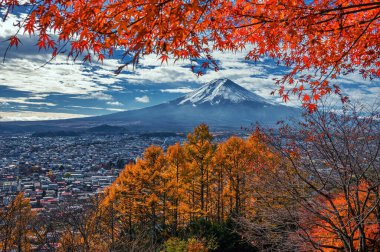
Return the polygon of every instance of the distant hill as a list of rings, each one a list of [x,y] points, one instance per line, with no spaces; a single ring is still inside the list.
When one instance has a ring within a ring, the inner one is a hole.
[[[142,137],[173,137],[178,136],[178,134],[171,132],[153,132],[149,133],[145,133],[139,135]]]
[[[102,135],[107,134],[105,135],[117,134],[126,133],[127,131],[126,127],[114,126],[113,126],[105,124],[100,126],[92,127],[87,129],[74,131],[44,131],[36,132],[32,134],[32,137],[49,137],[70,136],[79,136],[85,134],[98,134]]]
[[[32,134],[32,137],[54,137],[71,136],[79,136],[80,134],[79,132],[71,131],[48,131],[44,132],[37,132]]]
[[[23,133],[30,133],[35,132],[33,133],[48,132],[66,131],[71,130],[66,127],[60,128],[62,127],[57,126],[57,124],[53,124],[47,121],[39,121],[37,122],[4,122],[0,123],[0,134],[4,134]]]
[[[90,133],[109,133],[113,134],[118,133],[123,133],[127,132],[127,129],[125,127],[117,126],[113,126],[106,124],[104,124],[102,125],[90,128],[85,130],[85,132]]]

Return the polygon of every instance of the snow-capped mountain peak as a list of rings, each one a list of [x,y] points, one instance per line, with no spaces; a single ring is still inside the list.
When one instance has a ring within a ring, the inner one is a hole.
[[[201,104],[209,104],[213,105],[217,104],[234,103],[253,102],[268,103],[265,99],[253,93],[228,79],[218,79],[210,82],[204,85],[198,89],[177,100],[179,105],[186,104],[200,105]]]

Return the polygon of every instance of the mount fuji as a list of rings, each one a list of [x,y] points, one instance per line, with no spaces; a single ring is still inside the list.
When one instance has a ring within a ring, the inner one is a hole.
[[[207,104],[211,105],[224,104],[235,104],[247,102],[267,103],[265,99],[251,92],[228,79],[217,79],[207,84],[183,97],[177,99],[179,105],[191,104],[196,105]]]
[[[121,112],[100,116],[84,118],[38,122],[25,122],[19,125],[27,126],[44,125],[52,127],[56,127],[60,130],[65,129],[81,129],[99,126],[105,124],[117,126],[122,126],[131,131],[176,131],[191,130],[201,123],[206,123],[214,130],[220,129],[231,130],[243,127],[249,127],[256,123],[268,126],[274,126],[278,121],[299,117],[301,113],[298,109],[273,103],[253,93],[228,79],[217,79],[201,86],[200,88],[186,95],[171,101],[154,106],[140,109]]]

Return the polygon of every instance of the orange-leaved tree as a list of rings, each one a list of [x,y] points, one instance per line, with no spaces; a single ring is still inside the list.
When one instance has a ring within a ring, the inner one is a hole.
[[[138,160],[135,165],[127,165],[126,168],[120,175],[109,190],[105,205],[116,203],[115,206],[122,214],[126,229],[130,232],[134,229],[133,225],[138,222],[142,223],[150,228],[152,240],[156,240],[158,229],[165,229],[171,217],[169,209],[171,209],[174,202],[170,200],[171,198],[171,192],[175,187],[174,174],[168,172],[166,161],[163,150],[157,146],[151,146],[144,151],[143,159]]]
[[[194,133],[187,136],[188,142],[186,142],[185,147],[189,164],[191,168],[192,180],[191,190],[192,209],[196,217],[202,216],[210,210],[211,198],[211,191],[210,187],[211,183],[211,167],[212,159],[215,150],[215,146],[212,142],[213,138],[207,125],[202,124],[194,129]]]
[[[173,193],[171,197],[173,208],[172,206],[173,214],[172,212],[173,220],[173,232],[176,233],[181,223],[185,223],[187,220],[186,214],[190,211],[188,204],[188,197],[189,199],[188,191],[192,181],[188,178],[187,174],[190,172],[188,168],[189,166],[186,161],[186,153],[182,145],[175,143],[177,144],[168,147],[166,155],[167,162],[169,167],[168,169],[174,184]]]
[[[82,55],[85,61],[102,60],[116,49],[121,49],[132,58],[124,64],[137,64],[140,57],[150,54],[157,54],[163,63],[170,59],[203,59],[201,68],[194,69],[200,76],[207,68],[220,69],[212,55],[213,51],[236,51],[245,48],[249,51],[245,59],[255,61],[264,56],[269,56],[292,69],[282,78],[277,80],[278,87],[277,92],[286,102],[291,94],[296,94],[311,111],[315,110],[317,101],[324,95],[334,92],[340,94],[340,88],[330,81],[338,76],[357,70],[365,78],[380,77],[379,44],[380,2],[368,0],[355,0],[351,1],[335,0],[306,1],[302,0],[256,0],[252,1],[240,0],[192,0],[188,1],[172,0],[145,0],[123,1],[89,0],[53,0],[37,1],[1,0],[0,5],[3,21],[14,11],[19,11],[17,6],[22,5],[26,7],[27,17],[23,16],[15,25],[19,30],[8,38],[9,47],[20,45],[20,33],[37,34],[39,48],[50,48],[53,52],[53,57],[64,51],[74,58]],[[122,71],[123,65],[118,70]]]
[[[23,193],[18,193],[15,197],[6,207],[0,207],[0,250],[5,252],[10,251],[31,251],[31,245],[32,227],[35,215],[31,210],[31,206],[29,200],[25,198]]]
[[[252,201],[252,184],[250,184],[248,180],[252,178],[254,169],[253,164],[254,156],[254,152],[246,140],[234,136],[219,145],[215,157],[215,162],[221,169],[216,171],[218,172],[217,181],[217,195],[221,194],[227,196],[221,198],[220,206],[222,211],[217,210],[222,214],[225,212],[233,213],[237,215],[243,215],[248,214],[248,210],[249,201]]]
[[[339,250],[354,251],[365,251],[368,249],[371,251],[378,251],[380,248],[380,228],[377,213],[375,210],[379,203],[376,193],[380,188],[371,188],[367,183],[363,182],[356,187],[352,188],[345,194],[339,194],[332,197],[331,202],[321,197],[318,198],[319,206],[315,210],[320,211],[311,215],[307,213],[301,214],[301,218],[300,222],[303,229],[309,231],[309,237],[314,243],[315,248],[325,251],[334,251]],[[305,243],[306,247],[309,244]]]

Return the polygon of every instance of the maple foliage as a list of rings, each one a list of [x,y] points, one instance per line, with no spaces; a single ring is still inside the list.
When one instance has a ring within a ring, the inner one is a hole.
[[[204,60],[199,71],[193,64],[193,68],[200,76],[208,67],[217,71],[220,67],[212,56],[213,51],[235,51],[247,49],[246,59],[256,61],[265,55],[292,69],[284,76],[274,82],[279,86],[276,91],[286,102],[292,94],[296,94],[310,111],[314,111],[318,100],[323,96],[330,93],[342,94],[339,86],[333,84],[333,80],[340,76],[357,70],[365,78],[374,78],[380,76],[379,46],[380,2],[367,0],[337,1],[328,0],[312,1],[294,0],[290,1],[266,0],[245,1],[197,0],[186,1],[174,0],[145,0],[123,1],[88,0],[53,0],[37,1],[1,0],[0,7],[5,12],[3,19],[19,5],[28,6],[30,15],[16,24],[28,34],[36,34],[39,38],[37,45],[41,48],[53,48],[53,56],[63,51],[63,47],[68,46],[68,54],[75,59],[82,54],[85,61],[97,60],[101,61],[116,50],[121,49],[132,58],[116,71],[120,72],[127,64],[137,64],[140,57],[150,54],[157,54],[163,64],[170,59],[188,59],[193,62],[197,59]],[[18,46],[18,32],[9,39],[10,46]],[[342,101],[347,101],[347,97],[341,96]]]
[[[380,227],[377,218],[377,213],[373,210],[379,204],[379,200],[376,196],[376,192],[380,188],[371,188],[365,183],[360,183],[358,188],[353,188],[346,195],[342,194],[334,195],[330,202],[324,199],[318,200],[319,204],[320,216],[308,216],[301,219],[303,229],[309,230],[310,237],[315,244],[319,244],[324,251],[349,250],[363,251],[366,246],[375,250],[380,238]]]

